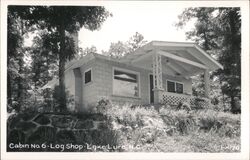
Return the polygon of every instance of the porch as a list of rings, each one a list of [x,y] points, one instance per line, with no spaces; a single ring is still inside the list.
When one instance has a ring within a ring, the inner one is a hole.
[[[205,108],[209,107],[210,103],[210,99],[205,97],[198,97],[190,95],[180,94],[171,93],[164,91],[162,94],[162,102],[159,103],[163,104],[167,104],[172,106],[176,106],[180,103],[186,103],[190,105],[191,106],[196,106],[198,108]]]
[[[203,105],[208,106],[210,103],[209,97],[210,87],[209,72],[223,67],[211,57],[197,45],[193,43],[171,42],[153,41],[138,49],[132,54],[130,54],[121,60],[121,61],[137,67],[146,69],[152,71],[153,78],[153,89],[152,87],[153,95],[153,104],[162,104],[177,105],[181,102],[186,102],[192,105]],[[163,86],[163,74],[168,75],[172,77],[176,77],[183,80],[187,80],[191,81],[192,76],[199,75],[197,74],[204,73],[204,85],[205,97],[193,97],[191,93],[184,93],[183,88],[178,91],[176,85],[174,90],[170,90],[166,87],[165,89]]]

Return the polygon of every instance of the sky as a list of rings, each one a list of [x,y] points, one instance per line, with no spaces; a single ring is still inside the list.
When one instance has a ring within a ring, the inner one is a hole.
[[[84,28],[81,29],[78,34],[79,46],[84,49],[87,47],[95,46],[100,54],[102,50],[107,51],[111,43],[119,41],[125,42],[137,32],[141,33],[148,42],[153,41],[151,40],[182,42],[188,41],[186,39],[185,32],[190,30],[195,27],[193,22],[188,23],[186,27],[182,29],[178,29],[174,24],[178,21],[178,17],[187,6],[183,5],[174,3],[160,2],[150,2],[144,1],[143,3],[141,2],[133,3],[135,2],[121,2],[117,3],[111,2],[105,2],[103,5],[108,11],[112,13],[113,17],[108,17],[99,30],[91,31]],[[35,35],[30,35],[28,39],[25,39],[24,46],[32,46],[32,40]]]
[[[137,32],[141,33],[147,41],[157,40],[164,41],[172,41],[183,42],[187,41],[185,35],[185,31],[189,30],[194,28],[193,23],[189,23],[184,29],[177,29],[173,24],[178,21],[178,15],[181,14],[185,7],[173,4],[163,3],[123,3],[121,4],[109,4],[103,5],[107,10],[113,14],[113,17],[108,17],[101,27],[98,31],[90,31],[84,28],[79,31],[79,46],[83,48],[83,49],[87,47],[96,46],[99,53],[102,50],[107,50],[112,42],[122,41],[124,42],[126,41]]]

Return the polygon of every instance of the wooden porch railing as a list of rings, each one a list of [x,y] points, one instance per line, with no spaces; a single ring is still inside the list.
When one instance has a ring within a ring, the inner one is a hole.
[[[165,91],[162,96],[163,96],[162,99],[162,100],[164,104],[175,105],[179,105],[177,104],[185,102],[189,101],[190,97],[191,97],[190,95],[180,94],[168,92]]]
[[[210,99],[203,97],[198,97],[189,95],[173,93],[169,92],[164,92],[162,95],[162,102],[163,104],[167,104],[176,106],[180,103],[184,103],[184,102],[189,104],[195,108],[208,108],[210,105]]]

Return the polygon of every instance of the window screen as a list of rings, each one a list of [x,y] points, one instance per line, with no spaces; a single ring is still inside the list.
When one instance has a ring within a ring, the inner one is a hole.
[[[170,92],[175,92],[175,82],[169,81],[167,81],[167,91]]]
[[[183,93],[183,84],[179,83],[176,82],[176,92],[179,93]]]
[[[91,70],[89,70],[85,72],[85,84],[89,83],[89,81],[90,83],[92,79],[91,74]]]
[[[132,97],[138,97],[139,95],[139,89],[138,78],[137,74],[130,73],[123,71],[118,70],[114,70],[113,88],[113,91],[115,95],[118,95]]]

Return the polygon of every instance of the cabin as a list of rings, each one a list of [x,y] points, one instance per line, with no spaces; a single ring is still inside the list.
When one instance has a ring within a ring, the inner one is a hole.
[[[209,81],[209,73],[218,69],[223,69],[222,65],[220,64],[197,45],[197,44],[189,42],[177,42],[153,41],[143,46],[132,53],[118,59],[94,53],[89,54],[78,60],[72,60],[66,65],[65,74],[65,83],[67,90],[74,100],[73,105],[68,106],[71,111],[85,111],[96,104],[102,98],[106,98],[115,103],[146,104],[162,104],[177,105],[181,102],[194,103],[196,97],[192,96],[192,77],[201,73],[204,73],[204,83],[205,97],[198,97],[202,105],[209,105],[210,102],[209,97],[210,88]]]

